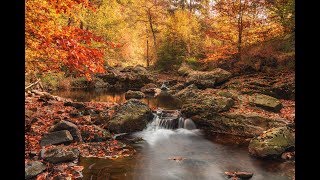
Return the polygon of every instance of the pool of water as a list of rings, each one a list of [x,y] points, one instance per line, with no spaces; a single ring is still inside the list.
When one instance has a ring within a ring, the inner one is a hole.
[[[61,91],[56,91],[52,93],[52,94],[67,98],[71,98],[75,101],[84,102],[113,102],[119,104],[123,103],[126,101],[125,97],[124,92],[109,92],[111,91],[102,90],[96,89],[98,90],[75,90],[69,91],[65,90]],[[172,103],[173,100],[169,98],[171,97],[166,97],[156,98],[151,95],[148,95],[144,98],[140,100],[147,104],[150,108],[155,109],[159,107],[165,109],[174,109],[178,107],[177,103]]]
[[[223,172],[227,171],[245,171],[254,173],[252,180],[282,180],[293,179],[295,163],[271,160],[263,160],[252,157],[248,153],[247,146],[242,138],[222,135],[220,134],[208,136],[198,129],[189,130],[185,129],[178,129],[174,130],[157,127],[154,123],[150,123],[145,130],[133,134],[130,136],[142,137],[145,141],[134,145],[137,152],[134,156],[113,160],[94,158],[80,158],[80,165],[84,166],[84,179],[92,180],[99,179],[112,179],[155,180],[170,179],[174,180],[183,179],[189,180],[215,179],[213,180],[227,179]],[[120,103],[125,102],[124,93],[83,91],[73,91],[71,92],[59,92],[54,94],[64,97],[68,97],[78,101],[104,101]],[[170,101],[166,100],[162,103],[162,99],[150,97],[141,100],[155,108],[159,107],[170,109],[175,107],[170,105]],[[176,161],[169,158],[179,157],[183,160]]]

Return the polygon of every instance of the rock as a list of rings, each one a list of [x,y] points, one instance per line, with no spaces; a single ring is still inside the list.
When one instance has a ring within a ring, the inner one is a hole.
[[[43,146],[57,144],[65,143],[70,142],[74,139],[68,130],[60,130],[62,131],[57,131],[46,134],[43,136],[40,142],[40,145]]]
[[[175,94],[174,97],[180,101],[182,106],[181,110],[183,114],[189,117],[196,115],[207,116],[211,116],[219,112],[227,111],[234,105],[234,101],[233,99],[220,96],[216,95],[211,92],[207,90],[202,91],[193,85],[191,85]]]
[[[233,177],[243,179],[248,179],[252,178],[253,174],[254,173],[246,172],[225,172],[225,173],[229,178]]]
[[[235,99],[233,100],[237,100],[238,99],[238,95],[236,91],[228,90],[219,90],[217,93],[217,95],[225,97]]]
[[[109,121],[111,117],[109,115],[108,111],[101,111],[103,112],[99,112],[99,114],[95,116],[92,116],[92,120],[93,124],[98,125],[103,125],[109,122]]]
[[[270,96],[262,94],[253,94],[249,99],[250,103],[258,107],[260,107],[268,111],[276,112],[280,112],[280,111],[283,106],[279,100]]]
[[[182,63],[179,69],[178,70],[178,74],[182,76],[184,76],[188,75],[193,71],[186,63]]]
[[[104,82],[103,80],[99,78],[95,78],[94,81],[94,88],[101,88],[106,89],[110,88],[110,84],[108,82]]]
[[[69,113],[70,117],[76,118],[79,117],[83,116],[82,112],[78,110],[74,109],[76,110],[73,110]]]
[[[176,98],[181,100],[184,101],[190,98],[196,97],[196,94],[199,92],[197,86],[196,86],[193,84],[190,85],[178,92],[174,95]]]
[[[25,166],[25,179],[29,179],[36,176],[42,172],[46,169],[46,165],[45,165],[42,163],[38,161],[30,161],[32,162],[28,162]]]
[[[247,179],[252,178],[253,174],[254,173],[246,172],[235,172],[236,177],[238,177],[242,179]]]
[[[109,121],[108,127],[110,131],[110,132],[119,133],[127,133],[139,131],[143,130],[146,126],[148,122],[148,121],[152,120],[153,116],[151,109],[145,104],[135,99],[130,99],[125,103],[119,106],[114,117]]]
[[[68,121],[63,120],[53,126],[50,130],[50,132],[58,131],[63,130],[68,130],[71,134],[75,142],[76,141],[82,142],[81,132],[80,131],[76,125]]]
[[[153,82],[153,80],[152,76],[144,67],[140,66],[135,66],[137,67],[114,68],[110,67],[107,68],[107,72],[105,74],[99,75],[97,76],[100,78],[105,82],[109,83],[110,84],[110,88],[116,90],[134,90],[142,88],[144,85]]]
[[[185,85],[182,83],[177,83],[177,84],[171,87],[170,89],[177,91],[179,91],[185,88]]]
[[[232,78],[227,82],[222,85],[221,88],[231,90],[229,89],[233,89],[244,94],[253,94],[255,93],[264,94],[280,99],[286,99],[295,100],[295,76],[293,72],[284,74],[282,73],[271,74],[257,73],[248,75],[244,75]]]
[[[85,142],[100,142],[105,141],[112,138],[112,135],[107,131],[106,130],[99,127],[95,125],[87,125],[83,128],[81,128],[81,133],[82,137]]]
[[[185,119],[184,124],[184,128],[190,130],[196,129],[196,127],[194,123],[191,119],[187,118],[189,119]]]
[[[55,147],[48,150],[41,150],[41,158],[51,163],[55,163],[68,162],[73,161],[78,159],[79,155],[80,154],[78,149],[76,148],[68,149],[65,147]]]
[[[189,74],[187,80],[187,84],[195,84],[198,88],[203,89],[208,88],[212,88],[216,86],[218,84],[220,84],[230,79],[231,77],[231,73],[222,69],[218,68],[214,69],[215,70],[205,72],[203,71],[194,71]]]
[[[295,139],[294,134],[291,129],[286,126],[283,127],[273,128],[266,131],[260,135],[254,138],[250,141],[248,149],[249,149],[249,153],[254,156],[261,157],[280,157],[282,153],[286,151],[287,149],[295,146]]]
[[[175,129],[180,128],[179,126],[179,120],[181,116],[181,115],[180,111],[172,110],[158,110],[157,112],[158,118],[159,116],[158,125],[159,127],[163,127],[167,129]],[[182,125],[181,129],[182,127],[183,129],[183,124],[180,123]]]
[[[282,81],[277,82],[272,85],[272,90],[277,98],[285,99],[289,99],[294,100],[295,98],[295,83],[294,76],[292,77],[286,78],[282,78]]]
[[[141,88],[141,92],[149,94],[154,94],[157,87],[157,85],[153,83],[149,83],[147,84]]]
[[[64,104],[64,106],[71,106],[77,109],[85,109],[86,107],[87,106],[83,103],[79,102],[66,101]]]
[[[198,128],[206,130],[220,133],[240,136],[249,137],[254,137],[259,135],[268,129],[276,127],[280,127],[286,125],[287,123],[285,119],[267,117],[262,114],[254,113],[232,112],[228,112],[226,113],[218,114],[210,116],[198,116],[192,117],[192,119]]]
[[[141,99],[145,97],[145,94],[139,91],[134,91],[130,90],[125,93],[125,98],[128,99],[133,99],[131,98],[137,99]]]
[[[295,152],[284,152],[283,154],[282,152],[281,158],[285,160],[294,160],[295,158]]]

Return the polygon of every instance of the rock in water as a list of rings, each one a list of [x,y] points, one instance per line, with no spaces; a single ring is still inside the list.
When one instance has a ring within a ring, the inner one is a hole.
[[[130,90],[126,92],[125,95],[125,99],[133,99],[131,98],[137,99],[141,99],[145,97],[145,94],[139,91],[134,91]]]
[[[79,154],[79,150],[76,148],[68,149],[64,147],[57,147],[47,150],[42,150],[41,153],[41,158],[42,158],[46,161],[53,163],[57,163],[74,161],[74,160],[78,159]]]
[[[66,143],[66,142],[70,142],[74,139],[68,130],[60,130],[62,131],[57,131],[46,134],[42,137],[40,144],[42,146],[57,144]]]
[[[46,169],[46,166],[42,163],[38,161],[34,161],[27,163],[25,166],[25,179],[29,179],[33,177],[34,177],[42,172]]]
[[[191,129],[196,129],[196,125],[194,123],[191,119],[185,119],[184,122],[184,129],[193,130]]]
[[[63,130],[68,130],[71,134],[74,140],[77,141],[82,142],[81,132],[80,131],[76,125],[68,121],[66,121],[62,120],[51,128],[50,131],[51,132]]]
[[[282,153],[286,151],[288,148],[296,146],[295,145],[295,141],[294,132],[290,131],[292,130],[286,126],[282,127],[276,128],[273,128],[268,130],[259,136],[254,138],[250,141],[248,149],[250,154],[259,157],[266,157],[273,156],[280,157]]]
[[[253,174],[253,173],[248,172],[244,172],[238,171],[240,172],[225,172],[226,175],[230,178],[232,177],[238,179],[236,178],[244,179],[248,179],[252,178]]]
[[[117,133],[129,133],[143,130],[146,126],[148,122],[148,121],[152,120],[153,116],[151,109],[145,104],[140,101],[136,99],[130,99],[119,107],[116,111],[116,112],[115,116],[111,118],[108,125],[108,129],[112,132]]]
[[[283,107],[280,101],[277,99],[267,95],[261,94],[255,94],[249,98],[250,103],[257,106],[258,107],[260,107],[268,111],[276,112],[280,112],[281,108]]]

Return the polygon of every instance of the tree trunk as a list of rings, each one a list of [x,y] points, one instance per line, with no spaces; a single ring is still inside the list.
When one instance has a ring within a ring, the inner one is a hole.
[[[71,24],[71,18],[69,16],[68,21],[67,27],[68,26],[72,25]]]
[[[147,66],[148,68],[150,64],[149,55],[149,45],[148,36],[147,39]]]
[[[80,29],[83,29],[83,23],[84,22],[80,21]]]
[[[150,11],[150,9],[148,9],[148,13],[149,25],[152,33],[154,45],[155,52],[157,50],[156,39],[156,37],[152,21],[152,17]]]
[[[238,50],[238,60],[241,61],[242,57],[242,40],[243,26],[243,22],[242,17],[243,19],[242,5],[241,0],[239,0],[239,11],[238,16],[239,14],[238,21],[238,46],[237,44]]]

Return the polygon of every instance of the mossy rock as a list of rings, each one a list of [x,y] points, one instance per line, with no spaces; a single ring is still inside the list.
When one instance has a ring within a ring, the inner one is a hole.
[[[136,99],[130,99],[119,107],[116,112],[116,115],[109,120],[108,128],[110,132],[119,133],[129,133],[143,130],[146,126],[149,121],[153,118],[153,115],[151,110],[147,105]]]
[[[294,133],[291,129],[286,126],[282,127],[269,129],[262,134],[254,138],[250,141],[248,149],[249,149],[249,153],[254,156],[261,157],[279,157],[284,152],[288,149],[295,146],[295,138]]]
[[[251,104],[266,110],[269,111],[276,112],[280,112],[283,106],[281,102],[277,99],[273,97],[267,95],[261,94],[253,94],[249,99],[249,100]]]

